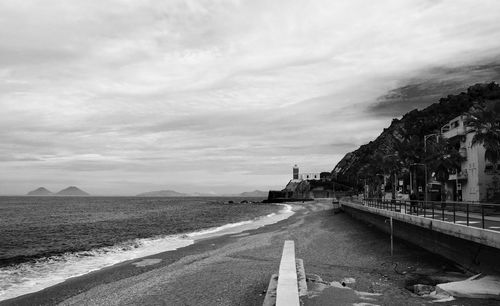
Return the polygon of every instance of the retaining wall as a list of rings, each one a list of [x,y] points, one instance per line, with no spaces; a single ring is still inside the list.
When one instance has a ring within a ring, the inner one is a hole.
[[[390,226],[387,218],[393,217],[393,229],[394,237],[402,239],[425,249],[431,252],[442,256],[458,264],[467,270],[476,273],[500,274],[500,232],[497,232],[459,225],[432,219],[388,211],[360,205],[341,200],[341,209],[355,218],[367,223],[371,224],[380,230],[390,234]]]

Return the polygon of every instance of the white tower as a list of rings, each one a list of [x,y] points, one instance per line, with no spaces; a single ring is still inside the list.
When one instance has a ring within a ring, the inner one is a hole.
[[[294,180],[298,180],[299,178],[299,169],[296,163],[293,168],[293,178]]]

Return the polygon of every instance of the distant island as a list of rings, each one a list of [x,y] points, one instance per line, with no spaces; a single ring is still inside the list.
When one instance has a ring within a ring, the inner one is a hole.
[[[161,190],[159,191],[153,191],[149,192],[141,193],[136,196],[140,197],[187,197],[191,196],[189,194],[181,193],[171,190]]]
[[[90,195],[90,194],[82,190],[77,187],[74,186],[70,186],[58,192],[56,195],[71,196],[86,196]]]
[[[153,191],[149,192],[141,193],[135,196],[142,197],[210,197],[208,196],[217,197],[267,197],[268,193],[260,190],[256,190],[249,192],[244,192],[237,194],[225,194],[219,195],[221,194],[203,193],[193,193],[189,194],[185,193],[181,193],[173,190],[160,190],[158,191]]]
[[[28,196],[51,196],[55,194],[44,187],[40,187],[36,189],[27,193]]]
[[[54,193],[44,187],[40,187],[34,190],[27,193],[28,196],[89,196],[90,194],[74,186],[70,186],[56,193]]]

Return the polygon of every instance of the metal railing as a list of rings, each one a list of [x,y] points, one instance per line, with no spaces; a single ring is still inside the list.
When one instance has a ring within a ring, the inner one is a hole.
[[[366,206],[412,215],[435,219],[452,223],[461,224],[469,226],[492,229],[498,231],[500,230],[500,204],[468,202],[442,202],[432,201],[410,200],[387,199],[373,198],[365,198],[361,200],[361,204]]]

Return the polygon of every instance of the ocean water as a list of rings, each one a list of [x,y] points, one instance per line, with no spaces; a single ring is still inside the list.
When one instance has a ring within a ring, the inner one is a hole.
[[[124,261],[175,249],[192,244],[195,240],[217,235],[238,232],[246,229],[255,228],[284,219],[293,213],[289,206],[266,204],[240,204],[241,198],[152,198],[130,197],[0,197],[0,301],[39,290],[61,282],[71,277],[77,276]],[[229,200],[233,200],[235,204],[225,204]],[[256,199],[244,199],[251,201]]]

